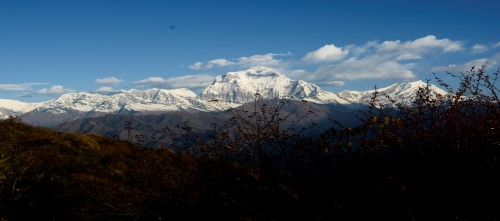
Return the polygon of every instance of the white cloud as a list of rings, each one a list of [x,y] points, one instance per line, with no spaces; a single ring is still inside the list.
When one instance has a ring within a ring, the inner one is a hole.
[[[326,65],[319,68],[311,75],[319,82],[325,82],[341,80],[359,80],[382,79],[414,79],[416,76],[411,69],[414,64],[402,64],[396,61],[389,60],[376,56],[370,56],[370,57],[359,59],[355,58],[351,58],[335,65]]]
[[[194,64],[189,66],[189,69],[196,70],[204,70],[216,68],[220,67],[224,67],[233,65],[235,63],[225,59],[213,59],[215,60],[211,60],[205,63],[201,62],[197,62]]]
[[[464,50],[462,41],[453,41],[446,38],[442,39],[438,39],[433,35],[429,35],[412,41],[401,42],[400,40],[390,41],[385,41],[380,44],[376,43],[369,45],[377,50],[376,54],[381,54],[393,56],[395,60],[399,61],[412,60],[418,60],[423,59],[423,55],[428,54],[436,50],[440,51],[444,53],[449,53]]]
[[[337,46],[333,44],[324,45],[316,50],[307,53],[298,60],[279,57],[292,54],[279,54],[271,53],[238,58],[233,60],[217,59],[204,63],[198,62],[189,67],[195,69],[206,69],[229,66],[243,68],[258,66],[265,66],[275,68],[286,73],[290,77],[297,79],[301,79],[322,85],[341,85],[347,80],[365,80],[386,79],[409,80],[417,78],[415,71],[422,69],[421,64],[426,64],[428,58],[465,50],[465,43],[461,41],[451,40],[447,38],[438,38],[433,35],[428,35],[417,39],[406,41],[397,40],[380,42],[376,41],[369,41],[364,44],[358,45]],[[483,50],[481,44],[474,47],[478,51]],[[303,70],[294,70],[295,67],[303,68]],[[500,42],[495,45],[500,46]],[[487,47],[492,47],[492,44]]]
[[[408,53],[404,53],[399,55],[394,59],[398,61],[413,60],[418,60],[422,59],[422,56],[417,54]]]
[[[18,91],[27,90],[30,88],[30,85],[20,84],[0,84],[0,90],[14,91]]]
[[[345,85],[345,82],[343,81],[329,81],[325,82],[318,82],[317,84],[321,86],[341,86]]]
[[[96,92],[110,92],[114,91],[112,87],[111,87],[103,86],[105,87],[101,87],[96,90]]]
[[[44,83],[22,83],[20,84],[0,84],[0,90],[13,91],[20,91],[33,89],[31,88],[36,85],[40,85]]]
[[[479,44],[477,44],[472,47],[472,52],[475,53],[480,53],[484,52],[488,50],[488,47],[485,45]]]
[[[286,75],[291,78],[294,79],[307,79],[307,77],[310,73],[308,71],[301,69],[295,69],[297,70],[292,70],[286,71]]]
[[[367,55],[376,54],[389,56],[393,59],[402,61],[405,60],[414,60],[423,59],[424,55],[437,52],[448,53],[464,50],[463,42],[459,41],[454,41],[446,38],[442,39],[438,39],[433,35],[430,35],[410,41],[402,42],[399,40],[379,42],[375,41],[370,41],[361,46],[353,45],[349,45],[343,48],[349,51],[349,54],[356,57],[366,57]]]
[[[166,82],[167,80],[161,77],[151,77],[138,81],[134,81],[133,84],[137,86],[144,86],[149,85],[160,84]]]
[[[315,51],[307,53],[303,59],[304,60],[310,62],[327,62],[336,61],[340,60],[349,53],[349,51],[335,46],[334,44],[328,44],[330,45],[325,45]]]
[[[463,50],[463,43],[459,41],[453,41],[446,38],[442,39],[438,39],[433,35],[428,35],[428,36],[417,39],[413,41],[407,41],[402,43],[400,40],[392,41],[385,41],[380,45],[379,50],[384,51],[399,51],[403,52],[405,51],[418,52],[422,52],[427,51],[433,49],[440,49],[444,52],[453,52]]]
[[[133,85],[139,87],[144,87],[167,88],[189,88],[193,89],[202,88],[207,86],[213,82],[214,77],[209,75],[187,75],[185,76],[177,77],[173,78],[165,79],[161,77],[151,77],[138,81],[133,82]]]
[[[205,70],[218,68],[225,67],[234,66],[248,68],[246,67],[264,66],[268,67],[279,68],[284,65],[282,60],[277,59],[274,57],[281,56],[288,56],[292,53],[279,54],[275,53],[267,53],[269,54],[258,55],[254,55],[246,57],[241,57],[232,61],[225,59],[217,59],[211,60],[207,62],[197,62],[189,66],[189,69],[196,70]]]
[[[71,89],[67,89],[65,88],[61,85],[55,85],[53,86],[48,88],[44,88],[37,90],[33,93],[31,94],[42,95],[57,96],[62,94],[75,92],[75,90]]]
[[[107,78],[96,79],[95,82],[95,83],[103,85],[115,85],[120,83],[124,81],[124,80],[116,78],[117,77],[109,77]]]
[[[245,67],[265,66],[268,67],[278,67],[282,62],[282,60],[276,59],[274,58],[277,56],[281,56],[286,55],[288,54],[281,54],[267,53],[269,54],[259,55],[255,55],[247,57],[242,57],[238,59],[237,64],[237,65]]]
[[[496,65],[500,63],[500,54],[498,54],[490,58],[485,58],[475,59],[462,64],[451,64],[447,66],[440,66],[434,67],[430,70],[433,72],[441,72],[460,73],[460,72],[464,73],[470,70],[474,66],[477,68],[481,67],[482,65],[487,64],[488,67],[492,67],[496,68]]]
[[[381,44],[376,41],[368,41],[368,42],[361,46],[353,45],[344,46],[345,50],[348,50],[350,55],[355,57],[360,56],[368,52],[378,48],[380,45]]]
[[[417,60],[424,60],[429,54],[457,52],[464,49],[462,42],[448,39],[439,39],[432,35],[404,42],[399,40],[391,41],[385,41],[381,43],[374,41],[370,41],[365,44],[360,46],[354,45],[350,45],[343,47],[344,55],[341,50],[336,50],[337,54],[344,57],[337,57],[338,60],[331,59],[328,63],[321,65],[313,72],[308,75],[308,79],[319,84],[323,82],[332,82],[348,80],[363,80],[388,79],[409,80],[417,78],[414,69],[417,64],[412,61]],[[306,55],[304,59],[307,58],[311,59],[316,55],[312,52]],[[315,53],[320,51],[319,48]]]

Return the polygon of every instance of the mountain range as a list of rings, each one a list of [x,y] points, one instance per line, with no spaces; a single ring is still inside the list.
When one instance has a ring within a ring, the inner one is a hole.
[[[342,106],[352,109],[358,109],[368,104],[374,91],[344,91],[337,93],[325,91],[316,85],[304,81],[291,79],[273,69],[265,67],[255,67],[244,71],[230,72],[216,77],[212,84],[207,87],[198,95],[187,88],[173,89],[124,90],[107,93],[96,93],[82,92],[65,94],[54,100],[38,103],[26,103],[14,100],[0,99],[0,118],[6,118],[10,116],[22,117],[23,121],[34,125],[45,126],[54,126],[74,120],[102,116],[110,114],[137,115],[144,115],[178,111],[185,112],[219,112],[238,107],[244,104],[252,102],[256,99],[284,99],[311,102],[317,104],[324,104]],[[404,104],[410,104],[419,88],[427,84],[422,81],[416,81],[392,85],[377,90],[382,94],[386,94]],[[431,84],[429,88],[435,93],[446,94],[445,91]]]

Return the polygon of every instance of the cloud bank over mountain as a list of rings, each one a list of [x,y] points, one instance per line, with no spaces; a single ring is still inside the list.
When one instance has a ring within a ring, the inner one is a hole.
[[[417,39],[404,41],[399,40],[371,41],[358,45],[353,44],[342,46],[334,44],[327,44],[309,52],[297,59],[292,53],[285,54],[273,53],[243,57],[234,60],[221,58],[204,62],[197,62],[190,66],[191,69],[196,70],[224,69],[229,67],[240,68],[255,66],[268,66],[280,70],[287,75],[321,85],[340,86],[345,85],[345,81],[368,80],[386,80],[407,81],[419,79],[419,71],[425,70],[429,72],[434,71],[459,70],[453,67],[460,66],[477,65],[482,62],[487,62],[491,65],[496,65],[500,59],[496,56],[486,59],[475,59],[460,65],[439,66],[429,67],[430,61],[438,57],[452,56],[458,53],[473,53],[480,54],[489,50],[498,48],[499,43],[485,44],[478,44],[468,47],[465,41],[440,38],[434,35],[428,35]]]

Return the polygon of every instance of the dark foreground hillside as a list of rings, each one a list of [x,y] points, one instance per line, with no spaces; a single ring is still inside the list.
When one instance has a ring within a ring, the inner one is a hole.
[[[500,111],[496,88],[484,76],[484,68],[467,73],[461,86],[447,97],[432,94],[425,88],[421,89],[412,107],[396,109],[380,107],[376,100],[385,98],[374,92],[372,105],[365,115],[364,124],[355,128],[338,126],[318,136],[313,137],[294,132],[295,128],[280,115],[279,107],[269,107],[255,103],[255,110],[235,112],[229,130],[221,129],[201,143],[188,124],[179,128],[181,135],[177,148],[187,150],[175,153],[167,148],[152,149],[140,147],[127,142],[94,135],[69,134],[28,126],[15,119],[0,121],[0,219],[7,220],[282,220],[500,220]],[[485,94],[488,88],[492,94]]]
[[[497,220],[500,216],[500,155],[488,153],[437,153],[415,158],[399,152],[384,155],[353,154],[348,157],[328,156],[333,163],[323,162],[321,169],[316,165],[303,169],[316,172],[295,174],[276,171],[263,171],[257,167],[223,161],[215,161],[183,154],[175,154],[167,149],[144,149],[122,141],[91,135],[81,135],[57,133],[46,129],[35,128],[10,120],[0,123],[1,156],[0,167],[0,218],[7,220],[145,220],[183,220],[192,219],[215,220],[444,220]]]

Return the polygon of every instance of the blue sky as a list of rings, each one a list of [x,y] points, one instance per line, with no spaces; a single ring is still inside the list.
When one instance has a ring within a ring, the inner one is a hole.
[[[416,1],[334,1],[318,0],[296,1],[263,0],[229,1],[195,1],[191,0],[175,1],[129,0],[43,1],[0,0],[0,98],[34,102],[49,100],[68,92],[86,92],[138,89],[187,87],[196,91],[211,83],[214,77],[229,71],[244,70],[253,66],[266,66],[271,67],[292,78],[314,83],[329,91],[372,89],[375,84],[380,87],[399,82],[430,79],[433,72],[437,73],[466,71],[471,66],[488,62],[491,72],[500,66],[500,3],[494,0]]]

